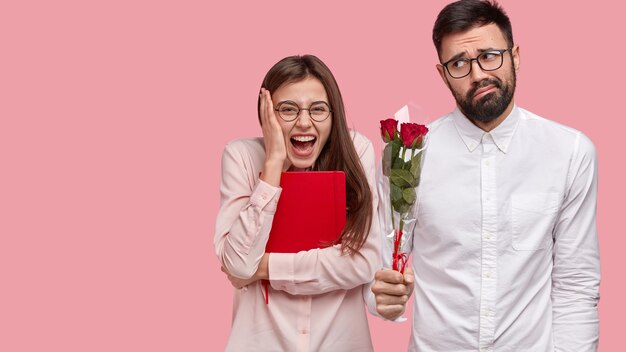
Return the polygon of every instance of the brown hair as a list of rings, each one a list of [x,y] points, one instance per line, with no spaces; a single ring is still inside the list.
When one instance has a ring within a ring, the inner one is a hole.
[[[318,79],[324,86],[332,112],[332,125],[329,137],[313,167],[313,171],[344,171],[346,176],[346,199],[347,211],[346,226],[334,244],[341,243],[342,250],[354,253],[362,247],[368,235],[372,220],[372,201],[373,197],[364,171],[359,158],[352,142],[346,120],[344,107],[340,91],[336,81],[329,68],[319,59],[312,55],[286,57],[274,65],[267,73],[262,83],[262,87],[268,90],[271,94],[284,84],[298,82],[310,77]],[[260,98],[258,104],[260,108]]]

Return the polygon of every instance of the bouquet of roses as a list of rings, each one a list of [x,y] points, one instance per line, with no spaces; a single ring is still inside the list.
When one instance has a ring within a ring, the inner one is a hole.
[[[398,121],[392,118],[381,121],[381,137],[386,144],[384,148],[382,160],[382,172],[384,176],[383,182],[388,182],[389,188],[388,193],[393,231],[387,237],[392,250],[392,268],[403,273],[408,255],[403,251],[404,245],[410,238],[415,220],[407,218],[416,200],[416,187],[420,184],[421,162],[425,150],[427,130],[426,126],[413,123],[402,123],[398,130]]]

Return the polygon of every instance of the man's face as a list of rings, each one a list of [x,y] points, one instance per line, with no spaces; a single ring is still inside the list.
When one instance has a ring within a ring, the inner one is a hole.
[[[502,54],[503,60],[502,66],[498,69],[493,71],[483,71],[475,60],[470,62],[471,68],[471,73],[463,78],[452,78],[442,65],[436,65],[442,78],[451,91],[461,111],[470,119],[482,122],[490,122],[502,117],[506,117],[513,107],[513,98],[516,82],[516,72],[519,67],[519,49],[516,45],[511,51],[507,51]],[[494,23],[479,27],[475,27],[465,32],[447,35],[442,41],[440,57],[442,62],[460,58],[474,58],[483,53],[490,50],[499,50],[508,48],[507,42],[499,28]]]

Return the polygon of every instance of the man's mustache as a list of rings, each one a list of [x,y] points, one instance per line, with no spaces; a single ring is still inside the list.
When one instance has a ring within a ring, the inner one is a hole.
[[[468,99],[470,99],[475,95],[476,91],[480,89],[489,85],[493,85],[497,88],[501,90],[502,90],[502,82],[498,79],[486,79],[479,82],[472,88],[468,91],[467,95]]]

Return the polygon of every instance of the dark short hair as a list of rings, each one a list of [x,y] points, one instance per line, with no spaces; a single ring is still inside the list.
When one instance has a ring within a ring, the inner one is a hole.
[[[449,4],[441,10],[434,24],[432,37],[439,57],[441,53],[441,45],[443,38],[447,35],[457,33],[464,32],[473,28],[491,24],[496,24],[502,32],[510,48],[514,43],[510,19],[502,8],[496,1],[490,0],[460,0]]]

